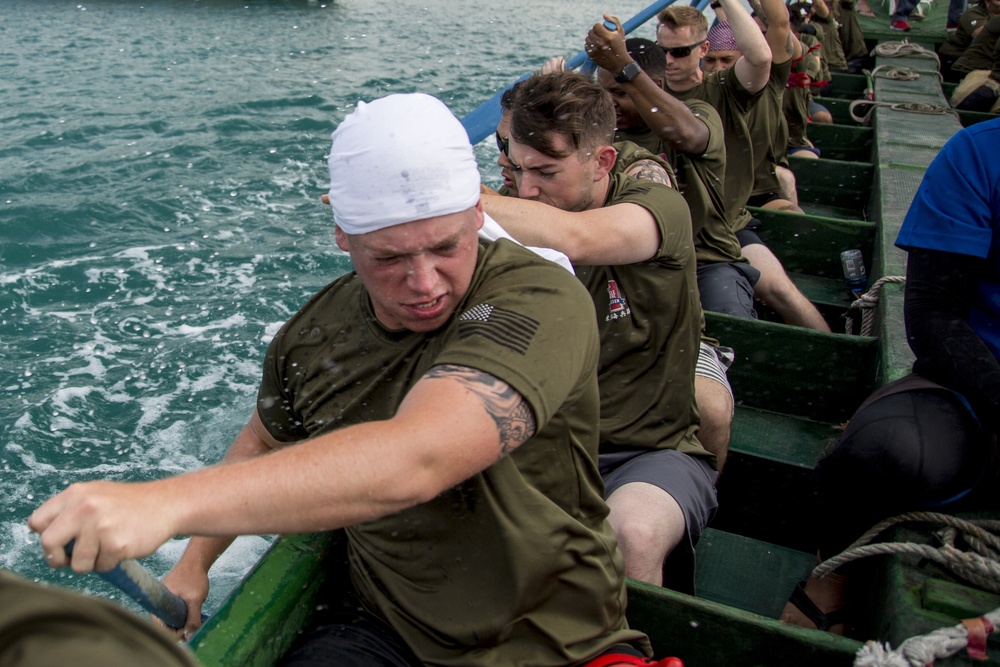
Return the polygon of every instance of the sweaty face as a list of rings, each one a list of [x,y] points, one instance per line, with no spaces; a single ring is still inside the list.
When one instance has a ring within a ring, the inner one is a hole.
[[[736,50],[709,50],[702,59],[701,66],[703,70],[708,73],[725,69],[734,65],[741,55],[741,52]]]
[[[535,149],[519,143],[512,136],[510,142],[510,159],[519,169],[515,174],[520,198],[542,202],[567,211],[583,211],[594,207],[594,184],[596,180],[597,161],[594,153],[585,150],[569,153],[571,149],[564,136],[556,135],[554,144],[559,153],[568,153],[567,157],[555,158],[544,154]]]
[[[501,148],[497,162],[501,169],[501,175],[503,180],[503,184],[509,189],[511,196],[518,196],[517,185],[514,177],[515,169],[507,154]],[[508,111],[503,114],[497,128],[496,132],[500,139],[509,143],[510,135],[510,123],[511,113]]]
[[[338,227],[336,234],[338,246],[349,253],[356,272],[366,288],[376,317],[387,329],[426,332],[437,330],[447,322],[468,290],[475,267],[478,250],[477,230],[483,225],[483,211],[480,203],[462,212],[407,223],[360,235],[346,235]]]
[[[622,131],[644,126],[645,122],[639,113],[633,100],[615,80],[612,74],[603,68],[598,68],[597,81],[611,96],[616,112],[616,128]]]
[[[691,26],[680,26],[674,31],[664,24],[660,24],[657,29],[657,43],[667,51],[666,58],[666,81],[668,85],[673,82],[684,82],[696,76],[703,53],[704,44],[695,46],[687,56],[677,57],[669,52],[672,49],[691,46],[703,38],[693,36]]]

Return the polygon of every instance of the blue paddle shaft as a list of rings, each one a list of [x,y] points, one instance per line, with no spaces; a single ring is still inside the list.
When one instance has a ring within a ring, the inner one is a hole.
[[[168,626],[174,629],[184,628],[187,620],[187,604],[171,591],[135,560],[125,560],[106,572],[95,572],[99,576],[117,587],[138,603],[143,609],[159,618]],[[73,543],[72,541],[64,547],[68,556],[72,555]]]
[[[514,83],[500,90],[488,100],[475,109],[464,116],[461,121],[468,135],[473,146],[494,133],[501,117],[500,100],[506,89]],[[674,0],[657,0],[625,22],[622,26],[625,35],[629,34],[648,20],[656,15],[659,11],[676,1]],[[581,51],[564,63],[568,71],[580,67],[589,59],[585,51]],[[518,81],[528,78],[530,73],[521,76]]]
[[[603,25],[607,30],[612,31],[617,31],[618,27],[614,21],[608,20],[604,20]]]

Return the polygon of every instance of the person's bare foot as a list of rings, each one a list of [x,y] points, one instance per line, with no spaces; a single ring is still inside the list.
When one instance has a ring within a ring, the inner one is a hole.
[[[844,576],[831,573],[820,579],[812,576],[797,585],[779,618],[783,622],[802,627],[823,630],[840,635],[844,634],[844,620],[846,609],[846,586],[847,580]]]
[[[860,16],[864,16],[870,18],[875,18],[875,13],[871,8],[867,0],[858,0],[856,4],[856,11]]]

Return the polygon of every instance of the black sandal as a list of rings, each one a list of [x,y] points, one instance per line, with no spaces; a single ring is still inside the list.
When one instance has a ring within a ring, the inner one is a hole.
[[[825,613],[821,611],[805,591],[805,580],[797,583],[788,601],[793,605],[814,624],[818,630],[827,631],[832,627],[845,622],[848,608],[844,607]]]

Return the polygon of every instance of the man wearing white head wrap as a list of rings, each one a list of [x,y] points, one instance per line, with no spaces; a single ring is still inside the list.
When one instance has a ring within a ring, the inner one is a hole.
[[[483,222],[478,176],[463,129],[443,104],[425,95],[394,95],[359,107],[335,132],[330,161],[337,244],[349,253],[355,270],[324,287],[274,335],[266,356],[255,411],[227,454],[227,464],[152,483],[76,485],[42,505],[29,519],[54,567],[69,564],[61,547],[74,537],[73,569],[109,568],[121,559],[147,555],[176,533],[194,536],[165,583],[189,603],[188,633],[197,627],[208,588],[207,569],[232,540],[229,536],[247,533],[293,533],[344,528],[349,548],[351,600],[331,600],[328,611],[284,659],[284,664],[481,665],[581,665],[610,653],[649,654],[648,638],[626,626],[624,567],[607,516],[597,464],[597,334],[593,306],[581,283],[566,271],[506,239],[482,245],[476,235]]]
[[[369,103],[359,102],[357,109],[344,120],[333,134],[333,144],[329,158],[331,203],[337,227],[349,234],[363,234],[403,223],[459,212],[474,207],[479,200],[480,177],[476,160],[466,132],[459,121],[441,101],[429,95],[417,93],[408,95],[391,95]]]
[[[418,219],[457,212],[472,207],[480,200],[480,176],[473,150],[463,127],[442,102],[426,94],[388,96],[368,104],[360,102],[357,110],[344,121],[333,134],[334,146],[329,157],[331,183],[328,197],[338,228],[349,234],[362,234]],[[488,216],[478,234],[483,241],[494,241],[503,238],[517,242]],[[398,129],[385,134],[365,132],[367,127],[375,127],[387,119],[396,120],[405,114],[408,128],[421,128],[417,131]],[[549,248],[528,247],[533,252],[572,271],[572,266],[564,254]],[[390,145],[394,158],[388,166],[381,160],[385,144]],[[371,183],[381,184],[377,196],[371,196]]]

